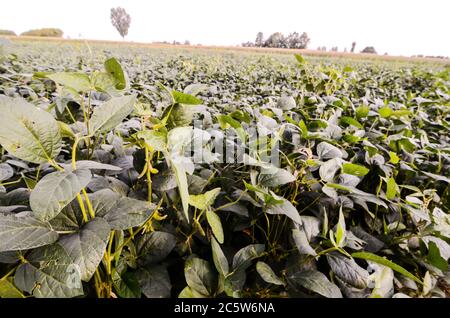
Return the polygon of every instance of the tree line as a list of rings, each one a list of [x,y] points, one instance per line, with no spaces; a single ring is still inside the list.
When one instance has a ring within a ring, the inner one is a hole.
[[[262,32],[258,32],[255,42],[251,42],[249,41],[241,44],[244,47],[257,47],[280,48],[302,49],[306,49],[310,42],[310,38],[306,32],[301,33],[293,32],[286,36],[280,32],[276,32],[272,34],[266,39],[264,39],[264,35]]]

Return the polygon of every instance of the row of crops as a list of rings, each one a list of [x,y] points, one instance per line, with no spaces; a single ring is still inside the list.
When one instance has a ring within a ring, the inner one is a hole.
[[[3,45],[0,72],[0,297],[100,297],[104,298],[217,297],[447,297],[449,292],[450,222],[450,90],[449,68],[442,64],[308,58],[300,56],[177,49],[24,42]]]

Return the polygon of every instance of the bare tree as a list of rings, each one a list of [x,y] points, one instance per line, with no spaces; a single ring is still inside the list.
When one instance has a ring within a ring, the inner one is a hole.
[[[131,19],[130,15],[124,9],[120,7],[116,7],[118,8],[111,8],[111,21],[113,25],[117,30],[123,39],[124,39],[128,32],[129,26],[130,28]]]
[[[355,53],[354,52],[356,46],[356,42],[352,42],[351,53]]]

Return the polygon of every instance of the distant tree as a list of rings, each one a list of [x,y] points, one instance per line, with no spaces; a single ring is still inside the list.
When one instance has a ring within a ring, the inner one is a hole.
[[[116,7],[118,8],[112,8],[111,11],[111,21],[113,25],[117,30],[123,39],[124,39],[128,32],[129,26],[130,28],[131,19],[130,15],[124,9],[120,7]]]
[[[352,42],[351,53],[355,53],[354,52],[356,46],[356,42]]]
[[[377,54],[377,53],[374,47],[370,46],[371,47],[366,47],[360,52],[362,53]]]
[[[0,28],[0,35],[15,36],[16,36],[16,33],[14,31],[8,30],[1,30]]]
[[[269,36],[269,37],[265,42],[264,46],[266,47],[275,48],[280,48],[284,46],[285,44],[285,38],[283,34],[279,32],[276,32]]]
[[[264,37],[262,32],[258,32],[257,37],[256,35],[255,46],[258,47],[263,47],[264,45]]]
[[[307,48],[308,43],[309,45],[310,40],[308,36],[305,32],[300,35],[298,32],[292,32],[294,33],[290,33],[285,39],[286,44],[287,42],[287,47],[290,48],[299,49],[303,49]]]
[[[242,47],[253,47],[256,45],[252,42],[249,41],[242,43]]]
[[[30,36],[49,37],[62,37],[64,33],[63,32],[62,30],[55,28],[44,28],[40,29],[35,29],[31,30],[21,33],[21,36]]]
[[[338,47],[336,46],[335,46],[331,48],[332,53],[333,52],[337,52],[338,51]]]
[[[185,40],[184,43],[184,45],[190,45],[190,41],[189,40]]]

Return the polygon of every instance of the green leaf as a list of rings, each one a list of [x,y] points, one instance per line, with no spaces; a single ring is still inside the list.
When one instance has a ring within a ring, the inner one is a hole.
[[[394,111],[390,108],[386,106],[387,107],[383,107],[379,109],[379,113],[380,117],[385,118],[387,118],[391,116],[393,112]]]
[[[48,174],[41,179],[31,193],[30,198],[30,205],[33,212],[36,217],[43,221],[47,221],[52,219],[57,216],[64,207],[70,203],[83,188],[85,188],[91,179],[91,172],[88,170],[77,170],[73,171],[59,171]]]
[[[301,224],[301,221],[300,216],[297,210],[291,202],[283,198],[277,196],[277,197],[274,198],[277,200],[281,200],[281,203],[277,203],[269,204],[266,207],[266,213],[275,215],[280,214],[285,215],[298,224]]]
[[[429,241],[428,246],[428,251],[427,260],[434,266],[438,268],[444,272],[448,270],[448,264],[446,260],[441,256],[440,251],[438,247],[435,242],[431,241]]]
[[[393,177],[389,177],[391,178],[388,178],[387,183],[386,197],[389,201],[390,200],[394,199],[397,195],[399,191],[399,190],[398,186]]]
[[[363,105],[356,108],[356,117],[359,119],[366,117],[367,117],[368,114],[370,110],[369,106]]]
[[[288,110],[292,109],[296,107],[296,102],[293,96],[283,96],[279,98],[277,104],[277,108],[279,108],[283,110]]]
[[[304,138],[308,138],[308,129],[304,121],[302,120],[301,119],[298,125],[301,131],[302,137]]]
[[[298,63],[302,65],[303,64],[306,62],[304,58],[299,54],[294,54],[295,57]]]
[[[423,282],[414,275],[402,267],[398,265],[383,257],[367,252],[357,252],[350,255],[354,258],[358,258],[374,262],[385,266],[390,268],[395,271],[421,284],[423,284]]]
[[[348,284],[360,289],[366,288],[369,276],[368,272],[357,264],[354,260],[337,253],[331,253],[326,256],[331,269],[338,277]]]
[[[223,276],[224,276],[228,275],[229,271],[229,265],[227,259],[224,254],[220,246],[214,237],[211,238],[211,243],[213,259],[216,268],[219,273]]]
[[[251,244],[241,249],[234,255],[233,260],[233,267],[232,267],[234,272],[239,271],[245,271],[251,264],[252,260],[261,257],[265,250],[264,244]]]
[[[14,286],[13,280],[10,276],[6,278],[1,278],[0,281],[0,298],[25,298],[25,296],[19,291],[15,285]]]
[[[228,115],[218,115],[217,117],[221,128],[223,129],[227,129],[231,126],[235,131],[236,133],[242,141],[245,141],[247,135],[241,124],[230,116]]]
[[[172,93],[173,98],[175,102],[175,103],[187,105],[198,105],[202,104],[202,100],[201,100],[196,97],[192,95],[180,92],[173,90]]]
[[[140,284],[135,273],[136,272],[126,271],[119,273],[115,268],[112,273],[112,277],[115,290],[120,297],[125,298],[141,298],[141,291]]]
[[[224,235],[222,226],[220,218],[216,213],[208,209],[206,211],[206,216],[208,223],[210,226],[214,235],[217,239],[219,243],[223,244],[224,240]]]
[[[342,205],[340,208],[339,215],[339,220],[337,225],[336,236],[336,243],[338,247],[343,247],[346,239],[347,235],[345,220],[342,209]]]
[[[139,268],[136,274],[137,278],[139,282],[142,293],[148,298],[169,298],[171,295],[171,287],[172,287],[169,274],[167,270],[164,266],[157,265],[153,265],[148,267],[143,268]]]
[[[174,161],[176,160],[171,160],[171,165],[175,175],[178,189],[182,204],[184,214],[188,223],[189,223],[189,202],[190,198],[189,194],[187,178],[185,169],[181,163],[182,162]]]
[[[189,204],[201,210],[204,210],[213,205],[217,196],[220,192],[221,188],[215,188],[215,189],[208,191],[203,194],[195,195],[190,195],[189,198]]]
[[[155,151],[162,151],[166,150],[167,146],[167,134],[166,132],[162,132],[151,130],[144,130],[146,131],[141,131],[136,134],[137,138],[142,139]]]
[[[94,109],[90,122],[90,130],[87,134],[102,133],[108,132],[112,130],[118,125],[133,111],[134,107],[135,99],[136,99],[134,95],[129,95],[131,96],[114,97]]]
[[[397,154],[391,151],[389,153],[390,158],[390,162],[394,164],[395,164],[399,163],[400,159],[397,155]]]
[[[48,113],[32,105],[21,98],[11,98],[4,96],[0,96],[0,144],[12,155],[23,160],[38,164],[45,163],[54,158],[60,153],[62,145],[60,130],[56,120]]]
[[[94,194],[89,195],[96,216],[104,218],[114,230],[125,230],[133,227],[142,225],[154,213],[156,206],[148,202],[127,197],[122,196],[109,189],[104,189],[94,193]]]
[[[120,64],[115,58],[109,58],[109,59],[105,61],[104,65],[105,69],[112,77],[114,79],[115,87],[118,90],[122,90],[126,88],[127,86],[127,81],[125,73]]]
[[[256,267],[257,271],[262,278],[265,282],[277,285],[285,285],[285,284],[273,271],[268,264],[265,263],[261,261],[257,262]]]
[[[141,263],[148,264],[152,264],[160,262],[164,260],[170,253],[174,248],[177,242],[176,238],[173,234],[166,232],[158,231],[154,231],[139,237],[136,244],[137,256]]]
[[[20,289],[29,293],[38,298],[68,298],[83,295],[83,290],[78,266],[73,263],[63,247],[57,244],[48,246],[33,250],[26,258],[27,262],[19,266],[15,274],[14,283]]]
[[[0,213],[0,252],[31,249],[54,243],[58,238],[58,234],[51,227],[49,223],[40,221],[30,215],[24,216],[17,216],[13,214],[4,214]]]
[[[263,168],[259,176],[259,179],[261,186],[268,187],[275,187],[289,183],[295,181],[296,179],[291,173],[284,169],[276,168],[266,172]]]
[[[349,125],[351,125],[357,128],[362,129],[364,128],[363,125],[358,122],[358,121],[351,117],[343,116],[340,118],[340,122]]]
[[[290,283],[296,287],[300,286],[328,298],[342,298],[341,292],[337,286],[330,282],[326,276],[322,273],[318,271],[314,270],[309,270],[305,271],[300,271],[293,274],[288,277]]]
[[[367,168],[363,166],[351,163],[344,163],[342,166],[342,172],[344,173],[353,175],[358,176],[365,176],[370,170]]]
[[[204,84],[194,83],[194,84],[187,85],[183,91],[183,93],[195,96],[203,92],[208,90],[208,85]]]
[[[91,85],[90,81],[89,76],[83,73],[69,72],[58,72],[60,73],[47,74],[46,77],[50,79],[59,84],[72,89],[78,92],[87,92],[91,89]]]
[[[213,295],[217,287],[217,277],[213,269],[210,264],[206,261],[202,259],[195,257],[191,257],[186,261],[184,270],[185,274],[185,278],[187,283],[190,288],[204,295],[211,296]]]
[[[292,236],[295,244],[300,254],[305,255],[309,255],[316,256],[317,254],[313,248],[311,247],[305,232],[302,227],[299,229],[293,229],[292,232]]]
[[[326,142],[322,142],[317,145],[317,154],[320,160],[327,159],[343,158],[343,154],[340,149]]]
[[[204,295],[188,286],[186,286],[180,293],[178,297],[181,298],[207,298],[208,296],[209,295]]]
[[[64,236],[57,242],[65,249],[73,263],[78,265],[80,270],[81,279],[87,282],[92,278],[104,255],[108,240],[110,231],[110,226],[103,218],[95,218],[88,223],[77,233]]]

